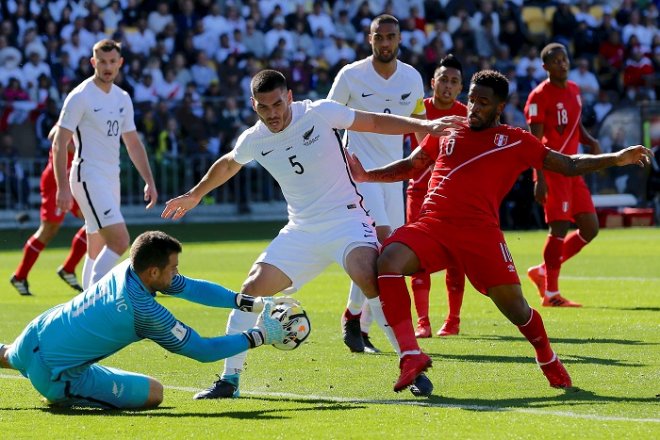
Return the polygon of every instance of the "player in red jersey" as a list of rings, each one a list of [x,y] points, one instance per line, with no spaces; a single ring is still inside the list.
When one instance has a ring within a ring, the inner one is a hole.
[[[42,173],[40,183],[41,202],[40,213],[40,225],[38,230],[25,242],[22,259],[10,280],[13,287],[22,295],[31,295],[27,278],[30,271],[42,251],[58,232],[66,213],[61,211],[56,205],[56,192],[57,188],[54,176],[52,150],[50,150],[47,164]],[[85,229],[83,225],[73,237],[69,254],[62,265],[57,270],[58,276],[76,291],[83,291],[75,274],[75,268],[85,254],[87,247]],[[82,215],[75,201],[71,213],[82,220]],[[68,151],[67,166],[70,170],[73,155],[73,151]],[[49,133],[49,138],[52,142],[54,129]]]
[[[427,119],[436,119],[446,116],[467,116],[467,108],[457,98],[462,89],[462,65],[452,54],[441,59],[431,81],[433,96],[424,100]],[[457,335],[459,331],[460,315],[465,283],[465,275],[459,268],[449,267],[446,273],[446,283],[448,302],[448,313],[444,323],[436,335],[441,336]],[[432,336],[431,325],[429,317],[429,296],[431,284],[430,273],[418,273],[411,276],[411,283],[418,320],[415,335],[419,338],[428,338]],[[407,188],[406,215],[406,223],[411,223],[418,218],[423,201],[427,193],[429,180],[434,167],[430,166],[426,169],[422,170],[409,180]],[[418,147],[415,136],[411,136],[411,151]]]
[[[534,190],[535,200],[544,206],[545,219],[550,228],[543,251],[543,263],[528,269],[528,276],[537,287],[543,306],[580,307],[581,304],[566,299],[560,293],[558,280],[562,264],[576,254],[596,237],[599,229],[598,220],[589,190],[581,176],[568,177],[548,170],[535,170],[536,181]],[[567,155],[577,154],[579,142],[590,148],[590,153],[597,154],[601,152],[599,142],[588,133],[581,121],[582,104],[579,87],[573,82],[567,80],[570,65],[566,48],[559,43],[550,43],[541,52],[544,68],[548,73],[548,79],[541,83],[530,93],[525,108],[526,117],[531,131],[546,147]],[[576,230],[567,235],[572,222],[578,226]]]
[[[508,96],[508,80],[498,72],[486,70],[476,73],[472,78],[469,92],[467,125],[457,129],[452,135],[440,138],[427,137],[410,156],[378,169],[365,171],[358,159],[349,155],[351,173],[356,181],[388,182],[407,179],[436,160],[427,195],[418,219],[397,229],[385,242],[377,262],[380,299],[388,324],[394,332],[401,349],[400,375],[393,389],[398,392],[412,384],[416,377],[432,365],[431,357],[422,352],[415,337],[410,308],[410,299],[404,276],[420,272],[432,273],[454,265],[461,267],[474,287],[493,301],[498,308],[520,331],[536,350],[536,361],[552,387],[567,388],[572,386],[571,378],[551,347],[540,314],[529,306],[523,295],[514,263],[499,225],[499,206],[520,173],[530,167],[541,168],[568,175],[578,175],[608,167],[633,164],[646,165],[650,164],[650,150],[640,145],[624,149],[616,153],[600,155],[565,155],[546,148],[530,132],[498,123]],[[448,122],[456,117],[444,117],[442,122]]]

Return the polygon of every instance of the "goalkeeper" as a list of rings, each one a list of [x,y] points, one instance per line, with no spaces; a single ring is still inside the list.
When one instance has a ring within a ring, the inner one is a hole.
[[[67,302],[51,308],[34,319],[11,345],[0,345],[0,367],[18,369],[48,402],[60,406],[90,406],[116,409],[157,407],[163,400],[163,385],[155,379],[144,375],[99,365],[98,361],[139,340],[150,339],[169,351],[203,362],[213,362],[265,344],[280,342],[288,336],[280,323],[269,315],[274,304],[295,302],[289,298],[257,298],[237,293],[208,281],[191,279],[178,274],[178,256],[182,249],[179,241],[161,231],[148,231],[137,237],[130,250],[130,258],[117,266],[97,283]],[[205,338],[175,317],[154,299],[156,291],[208,306],[230,308],[261,314],[255,327],[238,334]]]

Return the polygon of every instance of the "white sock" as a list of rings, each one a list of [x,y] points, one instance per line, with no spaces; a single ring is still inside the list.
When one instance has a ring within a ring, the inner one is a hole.
[[[388,325],[382,309],[382,306],[378,297],[374,298],[366,299],[369,304],[373,318],[377,323],[387,337],[390,343],[400,357],[401,351],[398,342],[390,326]]]
[[[226,335],[237,334],[252,328],[256,323],[258,315],[254,313],[243,312],[235,309],[230,314],[228,320],[226,330]],[[223,375],[228,375],[239,374],[242,372],[247,354],[247,349],[246,351],[225,359],[224,366]]]
[[[368,299],[363,305],[361,310],[361,314],[360,321],[361,331],[368,334],[373,321],[373,317]]]
[[[363,304],[365,303],[366,298],[359,287],[355,283],[351,281],[349,292],[349,296],[347,306],[347,308],[351,314],[356,315],[362,311]]]
[[[91,283],[92,273],[93,268],[95,260],[90,258],[86,253],[83,265],[82,278],[82,285],[83,289],[87,289]]]
[[[94,262],[90,283],[93,284],[97,282],[107,273],[114,267],[120,256],[105,245]]]

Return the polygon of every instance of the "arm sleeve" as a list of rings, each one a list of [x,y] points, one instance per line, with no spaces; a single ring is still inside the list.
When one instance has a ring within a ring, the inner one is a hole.
[[[122,134],[129,132],[136,131],[136,126],[134,120],[134,110],[132,102],[129,96],[126,92],[122,92],[124,93],[125,103],[123,107],[125,114],[124,120],[121,132]],[[121,107],[120,112],[121,114]]]
[[[83,96],[79,93],[70,93],[65,100],[58,120],[57,125],[70,131],[74,132],[78,126],[84,115],[85,109],[85,104]]]
[[[526,120],[528,124],[539,123],[544,123],[545,115],[545,105],[544,101],[541,95],[533,91],[529,96],[527,102],[525,106],[525,114]]]
[[[523,145],[525,146],[522,150],[524,153],[527,165],[535,169],[542,169],[544,160],[548,153],[551,150],[543,145],[540,140],[530,133],[525,132],[524,136]]]
[[[233,159],[241,165],[245,165],[254,159],[251,149],[247,140],[247,131],[244,131],[238,138],[235,145],[234,150],[234,155]]]
[[[150,296],[142,294],[134,296],[132,301],[134,309],[135,331],[140,338],[150,339],[168,351],[194,359],[201,362],[213,362],[243,352],[249,348],[248,338],[242,334],[204,338],[199,335],[195,330],[175,318],[173,314]]]
[[[204,280],[194,279],[179,275],[175,276],[170,287],[161,293],[170,295],[196,303],[212,307],[227,308],[237,308],[236,298],[237,293],[220,285]]]
[[[355,111],[351,108],[331,100],[330,99],[316,101],[317,110],[332,128],[345,129],[351,126],[355,119]]]
[[[341,104],[346,105],[350,97],[350,88],[349,88],[344,69],[342,68],[336,77],[330,90],[328,94],[327,99],[335,101]]]
[[[427,135],[422,141],[419,146],[427,155],[435,160],[437,159],[439,152],[439,138],[431,135]]]

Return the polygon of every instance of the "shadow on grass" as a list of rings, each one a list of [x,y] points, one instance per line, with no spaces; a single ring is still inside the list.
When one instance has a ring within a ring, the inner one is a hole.
[[[485,355],[461,355],[447,354],[425,351],[436,362],[451,361],[486,364],[490,363],[497,364],[533,364],[533,359],[531,353],[529,357],[523,356]],[[601,358],[573,355],[564,355],[560,357],[564,363],[568,365],[573,364],[579,364],[600,365],[626,367],[644,367],[648,365],[623,361],[609,358]]]
[[[658,398],[654,396],[646,397],[614,396],[601,395],[591,391],[575,387],[567,390],[558,390],[559,395],[552,397],[525,397],[496,399],[480,398],[455,398],[439,396],[431,396],[428,400],[430,405],[454,407],[475,411],[506,411],[507,409],[544,408],[556,406],[573,406],[616,403],[631,403],[654,404],[658,403]]]
[[[137,416],[152,417],[180,417],[207,418],[225,418],[255,420],[280,420],[292,418],[284,413],[298,413],[306,411],[342,411],[360,409],[365,409],[366,405],[359,402],[354,403],[338,402],[330,400],[313,399],[272,398],[264,397],[247,397],[240,400],[283,401],[300,403],[307,405],[293,408],[276,408],[259,410],[198,412],[182,412],[176,411],[176,407],[163,406],[156,408],[141,410],[106,410],[89,407],[80,407],[64,408],[52,407],[36,408],[43,412],[55,415],[78,416],[102,415],[106,417],[133,417]],[[14,410],[33,410],[33,408],[17,408]]]
[[[607,338],[566,338],[550,337],[551,343],[576,344],[619,344],[629,346],[659,345],[658,343],[645,341]],[[485,335],[481,336],[459,336],[460,339],[479,340],[488,340],[506,342],[526,342],[525,338],[521,336],[491,335]]]
[[[609,310],[632,311],[645,311],[660,312],[660,307],[654,307],[649,306],[645,307],[585,307],[591,309]]]

